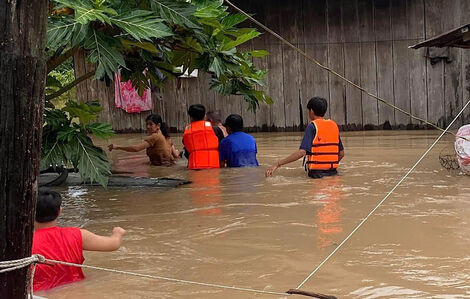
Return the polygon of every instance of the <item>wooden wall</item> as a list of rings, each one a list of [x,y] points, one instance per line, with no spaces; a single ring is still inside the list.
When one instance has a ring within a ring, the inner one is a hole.
[[[449,61],[441,60],[434,64],[426,57],[435,53],[432,49],[411,50],[408,46],[453,28],[470,22],[470,0],[236,0],[237,5],[319,61],[399,107],[443,127],[456,115],[464,103],[470,99],[470,50],[449,49]],[[246,127],[252,130],[274,131],[279,130],[301,130],[308,119],[305,103],[313,96],[321,96],[326,98],[329,104],[328,116],[335,120],[345,130],[357,129],[418,127],[418,122],[364,94],[313,64],[269,34],[264,34],[243,47],[247,49],[266,49],[271,53],[267,58],[254,60],[257,67],[269,69],[264,90],[276,101],[272,106],[261,104],[256,114],[247,111],[247,106],[242,97],[223,97],[207,89],[209,75],[200,73],[198,78],[178,79],[168,83],[164,91],[153,93],[154,112],[159,113],[173,130],[182,130],[187,120],[186,111],[190,104],[203,103],[208,110],[220,110],[223,118],[232,113],[242,114]],[[110,122],[117,131],[139,131],[145,128],[143,120],[148,113],[128,114],[114,107],[113,87],[107,87],[101,82],[88,81],[77,88],[80,100],[100,99],[104,108],[100,120]],[[77,76],[88,67],[78,54],[75,58]],[[459,125],[470,122],[470,110],[459,121]]]

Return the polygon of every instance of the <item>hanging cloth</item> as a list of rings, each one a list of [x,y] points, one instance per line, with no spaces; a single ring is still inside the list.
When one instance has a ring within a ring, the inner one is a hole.
[[[125,82],[121,82],[121,75],[119,69],[118,72],[114,74],[115,90],[115,103],[116,107],[124,110],[128,113],[139,113],[143,111],[147,111],[152,110],[151,88],[145,89],[141,97],[137,91],[132,84],[131,79]]]

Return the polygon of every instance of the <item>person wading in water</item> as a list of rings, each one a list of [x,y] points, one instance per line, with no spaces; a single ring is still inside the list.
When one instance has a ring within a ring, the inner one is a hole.
[[[61,205],[62,200],[60,194],[51,190],[39,189],[36,207],[35,228],[33,239],[32,253],[41,255],[48,259],[80,264],[84,263],[83,250],[94,251],[114,251],[120,248],[122,239],[126,231],[120,227],[114,227],[111,236],[103,236],[97,235],[85,229],[81,229],[77,227],[61,227],[57,226],[57,219],[60,215],[62,210]],[[45,290],[69,283],[84,279],[84,275],[81,268],[57,264],[54,265],[38,264],[36,268],[33,286],[34,291]]]
[[[109,151],[116,150],[120,150],[128,152],[138,152],[145,150],[148,157],[152,165],[161,166],[169,166],[173,165],[176,159],[179,158],[181,153],[175,148],[169,135],[165,124],[162,120],[161,116],[155,114],[151,114],[146,119],[146,127],[150,136],[145,139],[143,143],[137,145],[125,146],[119,146],[112,144],[108,146]]]
[[[323,119],[327,109],[327,102],[324,98],[314,97],[308,102],[307,107],[309,113],[310,123],[306,128],[302,142],[299,149],[287,157],[279,161],[266,171],[266,177],[270,177],[281,166],[295,161],[303,157],[307,156],[306,169],[310,178],[320,178],[324,176],[336,175],[339,162],[344,156],[344,148],[339,135],[339,130],[337,124],[332,120]]]

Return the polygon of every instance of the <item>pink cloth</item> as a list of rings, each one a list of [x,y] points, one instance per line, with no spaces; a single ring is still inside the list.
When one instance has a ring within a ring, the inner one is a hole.
[[[120,69],[115,75],[115,103],[116,107],[124,110],[128,113],[140,113],[141,111],[145,111],[152,110],[152,105],[151,92],[150,88],[145,90],[142,96],[139,96],[138,92],[133,86],[131,80],[125,82],[121,82]]]

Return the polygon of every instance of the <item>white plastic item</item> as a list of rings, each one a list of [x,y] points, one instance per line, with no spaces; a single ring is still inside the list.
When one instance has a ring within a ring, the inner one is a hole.
[[[455,148],[457,160],[461,169],[465,174],[470,175],[470,141],[466,141],[470,139],[470,125],[465,125],[460,128],[457,133],[457,137],[455,143]],[[466,140],[458,137],[464,137],[468,139]]]

